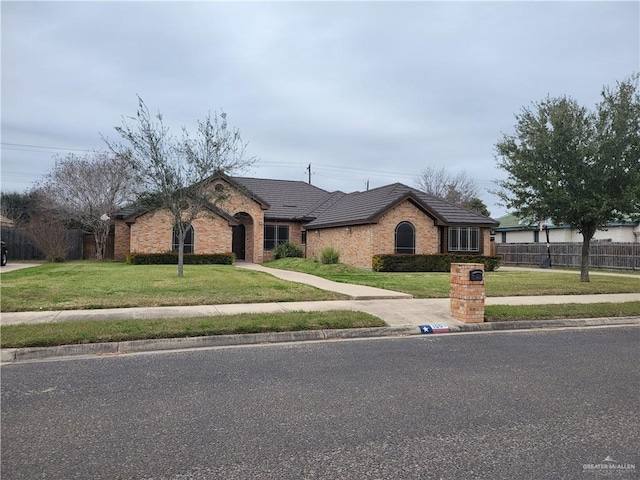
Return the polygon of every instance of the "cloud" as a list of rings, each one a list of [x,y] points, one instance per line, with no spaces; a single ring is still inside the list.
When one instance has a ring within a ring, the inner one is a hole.
[[[514,125],[514,114],[522,107],[547,96],[568,94],[590,108],[598,101],[601,88],[640,70],[640,5],[636,2],[98,2],[2,2],[2,191],[23,190],[51,167],[53,154],[70,149],[103,148],[100,133],[113,137],[123,115],[134,115],[138,93],[152,110],[160,110],[176,134],[182,125],[192,128],[209,111],[224,109],[249,143],[249,153],[262,158],[252,173],[256,176],[306,180],[306,167],[311,162],[314,182],[323,188],[349,191],[364,188],[368,179],[377,185],[397,181],[409,184],[427,164],[470,173],[484,190],[502,173],[495,169],[492,146]],[[496,213],[495,199],[484,191],[483,198]]]

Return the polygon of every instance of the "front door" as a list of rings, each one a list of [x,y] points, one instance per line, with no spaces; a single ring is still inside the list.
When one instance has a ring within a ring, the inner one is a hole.
[[[232,227],[232,251],[235,255],[237,260],[245,260],[245,226],[242,224]]]

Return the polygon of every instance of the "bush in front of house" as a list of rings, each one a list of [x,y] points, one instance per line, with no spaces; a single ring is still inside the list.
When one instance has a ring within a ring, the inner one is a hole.
[[[178,252],[163,252],[161,253],[132,253],[126,256],[126,263],[132,265],[160,265],[167,264],[178,265]],[[236,255],[232,253],[225,253],[223,254],[184,254],[183,264],[188,265],[209,265],[214,264],[229,265],[233,264]]]
[[[303,258],[304,254],[303,250],[297,245],[290,242],[285,242],[277,245],[274,251],[274,259],[289,258],[297,257],[298,258]]]
[[[337,264],[339,261],[340,254],[338,250],[333,247],[328,247],[322,251],[320,256],[320,260],[322,264]]]
[[[500,265],[500,257],[494,256],[468,255],[456,255],[448,254],[426,255],[396,254],[390,254],[388,255],[374,255],[372,262],[372,270],[380,272],[449,272],[451,263],[482,263],[485,267],[485,271],[495,271]]]

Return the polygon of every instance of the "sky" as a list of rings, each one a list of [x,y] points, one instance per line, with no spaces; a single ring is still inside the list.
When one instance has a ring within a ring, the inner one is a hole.
[[[414,186],[425,167],[444,168],[453,175],[463,171],[476,180],[482,199],[496,219],[507,212],[490,191],[505,174],[496,165],[495,144],[514,129],[516,113],[548,97],[568,95],[587,108],[595,108],[604,85],[612,86],[640,70],[640,1],[524,2],[434,2],[322,2],[51,2],[1,1],[1,192],[26,191],[55,166],[55,157],[107,149],[102,137],[120,140],[114,127],[136,112],[138,94],[152,112],[160,112],[172,133],[180,134],[182,126],[194,132],[198,121],[210,113],[225,111],[229,124],[239,129],[248,145],[247,154],[259,160],[242,176],[307,181],[311,164],[311,183],[326,190],[360,191],[396,182]]]

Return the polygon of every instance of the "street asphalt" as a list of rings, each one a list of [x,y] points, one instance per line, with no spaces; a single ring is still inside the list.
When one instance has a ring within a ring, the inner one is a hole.
[[[0,326],[24,323],[49,323],[80,320],[151,319],[158,318],[211,316],[245,313],[281,313],[295,311],[316,311],[349,310],[366,312],[385,321],[389,327],[342,330],[328,330],[240,335],[148,340],[35,348],[5,349],[0,350],[0,362],[5,363],[43,359],[71,355],[91,355],[246,344],[397,335],[425,334],[424,325],[445,325],[444,331],[452,332],[582,326],[617,325],[640,325],[640,317],[499,322],[467,324],[455,319],[450,312],[449,298],[427,299],[414,299],[411,295],[372,287],[335,282],[304,273],[274,269],[251,263],[237,262],[237,267],[261,271],[289,281],[307,284],[322,289],[337,292],[348,296],[350,300],[185,306],[20,312],[5,312],[0,318]],[[640,294],[625,294],[490,297],[485,300],[485,305],[521,305],[581,303],[618,303],[640,300]],[[1,268],[3,273],[16,268],[26,268],[35,264],[11,264]]]

